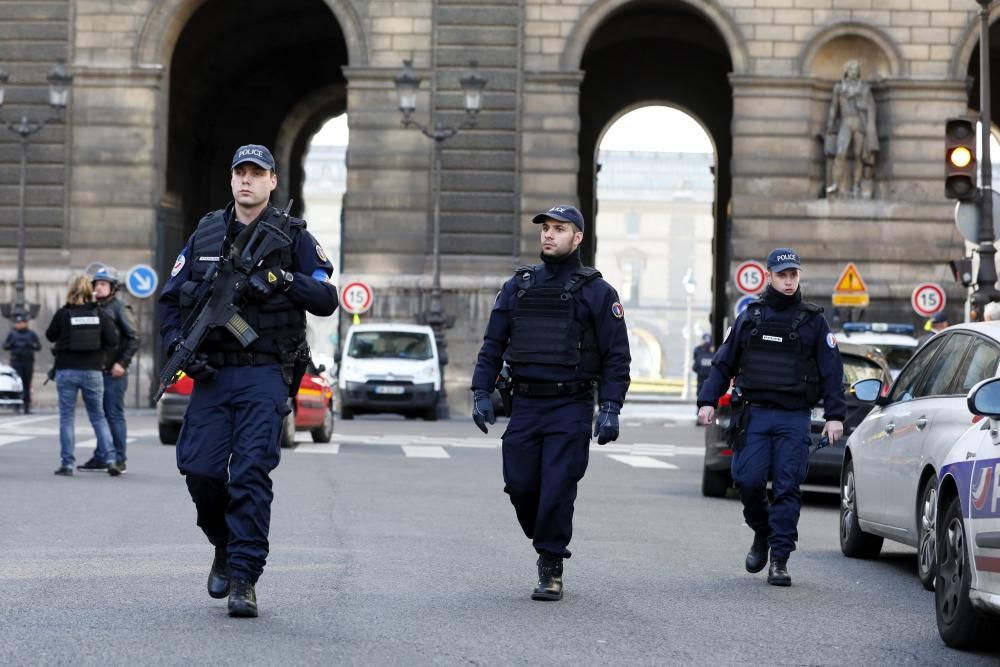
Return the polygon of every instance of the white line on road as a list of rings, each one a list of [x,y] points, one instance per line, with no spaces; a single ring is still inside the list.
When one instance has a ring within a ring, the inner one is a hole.
[[[53,419],[57,419],[59,415],[44,415],[46,416],[41,416],[21,418],[0,421],[0,428],[6,429],[11,428],[16,428],[28,424]]]
[[[609,454],[608,457],[626,464],[633,467],[678,470],[678,466],[646,456]]]
[[[340,450],[340,446],[337,442],[332,444],[310,445],[309,444],[297,446],[293,451],[296,453],[317,454],[338,454]]]
[[[0,436],[0,447],[30,439],[29,437],[15,436]]]
[[[451,458],[444,448],[439,446],[423,446],[403,445],[402,450],[407,457],[416,458]]]

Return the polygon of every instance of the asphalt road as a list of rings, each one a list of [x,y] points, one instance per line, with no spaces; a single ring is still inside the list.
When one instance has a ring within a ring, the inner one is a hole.
[[[564,600],[557,603],[530,602],[535,557],[502,490],[498,424],[484,437],[466,420],[429,423],[392,418],[338,421],[332,445],[312,446],[303,432],[299,448],[285,451],[276,474],[269,564],[258,586],[260,619],[229,619],[223,601],[210,600],[203,587],[213,552],[194,523],[194,508],[173,462],[173,448],[158,444],[152,415],[132,416],[129,472],[119,479],[91,472],[64,479],[51,474],[59,462],[56,415],[0,416],[0,664],[453,665],[738,665],[995,665],[1000,653],[970,654],[948,650],[937,636],[932,593],[924,592],[915,576],[915,551],[888,544],[881,559],[870,562],[845,559],[838,550],[836,495],[809,494],[800,525],[800,548],[789,561],[794,586],[775,589],[742,569],[750,537],[736,500],[700,496],[701,437],[690,406],[627,406],[623,415],[623,437],[614,447],[592,447],[590,468],[580,487],[572,559],[566,562]],[[89,457],[93,437],[83,419],[78,422],[79,462]]]

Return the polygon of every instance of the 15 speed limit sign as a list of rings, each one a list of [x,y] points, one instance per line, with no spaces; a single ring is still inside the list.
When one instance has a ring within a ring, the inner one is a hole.
[[[915,312],[922,317],[929,317],[941,311],[945,307],[946,299],[944,291],[940,285],[933,283],[924,283],[917,286],[913,292],[911,298],[911,304]]]
[[[367,283],[359,281],[355,281],[346,284],[341,291],[341,308],[346,312],[350,314],[361,314],[367,312],[371,307],[373,300],[373,292],[371,287]]]
[[[738,266],[735,273],[735,280],[737,288],[745,294],[755,294],[763,290],[765,286],[765,269],[763,265],[755,261],[747,261]]]

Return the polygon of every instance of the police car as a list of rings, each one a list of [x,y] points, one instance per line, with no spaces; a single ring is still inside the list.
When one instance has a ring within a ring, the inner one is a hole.
[[[885,357],[890,369],[893,380],[912,356],[919,345],[918,339],[914,336],[915,330],[912,324],[902,324],[855,322],[843,323],[842,331],[838,333],[838,339],[844,342],[878,347]]]
[[[938,487],[938,572],[935,589],[935,602],[938,631],[943,641],[954,648],[970,648],[996,639],[996,630],[1000,628],[1000,614],[1000,378],[991,378],[978,383],[969,393],[966,400],[968,408],[981,421],[957,440],[945,458]]]
[[[16,412],[21,410],[23,406],[23,402],[22,398],[23,390],[22,380],[13,367],[0,363],[0,406],[12,408]]]

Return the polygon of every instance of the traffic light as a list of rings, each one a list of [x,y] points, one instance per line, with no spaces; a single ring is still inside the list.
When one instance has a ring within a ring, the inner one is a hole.
[[[972,118],[958,117],[946,120],[945,145],[945,196],[950,199],[968,200],[975,198],[977,192],[976,127]]]
[[[963,286],[968,287],[973,284],[972,267],[972,259],[969,257],[964,257],[960,259],[950,261],[949,265],[955,280],[961,283]]]

